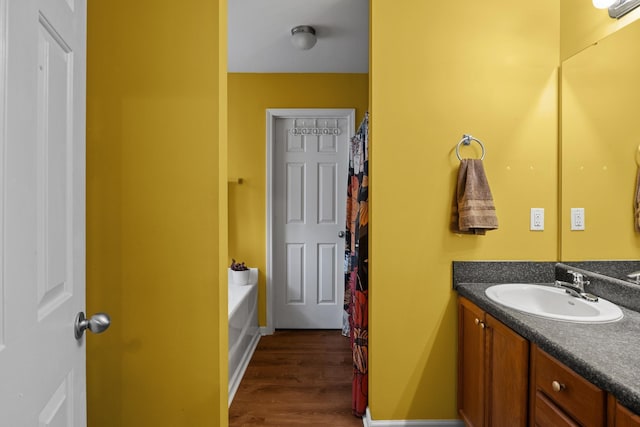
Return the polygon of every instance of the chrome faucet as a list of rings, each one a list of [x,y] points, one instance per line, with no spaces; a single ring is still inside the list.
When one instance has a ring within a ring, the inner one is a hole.
[[[564,289],[566,292],[575,297],[584,299],[591,302],[598,302],[598,297],[592,294],[585,292],[585,285],[591,284],[589,280],[584,280],[587,278],[582,273],[569,270],[568,269],[567,273],[572,275],[573,278],[571,283],[566,282],[558,280],[555,281],[555,286]]]

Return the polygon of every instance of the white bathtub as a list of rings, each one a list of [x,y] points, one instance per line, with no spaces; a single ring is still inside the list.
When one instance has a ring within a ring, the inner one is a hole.
[[[229,350],[228,357],[228,369],[229,373],[228,384],[228,402],[230,406],[247,367],[260,338],[259,328],[257,316],[257,287],[258,269],[251,269],[249,284],[245,285],[234,285],[229,276],[228,295],[228,314],[229,318],[228,331],[228,346]]]

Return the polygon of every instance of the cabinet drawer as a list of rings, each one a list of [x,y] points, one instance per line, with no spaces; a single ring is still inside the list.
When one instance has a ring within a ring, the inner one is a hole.
[[[615,413],[615,427],[640,427],[640,416],[633,413],[618,403],[617,402]]]
[[[605,408],[606,394],[601,390],[549,355],[535,346],[535,383],[536,389],[541,391],[559,407],[584,426],[603,426],[605,421]],[[554,382],[557,387],[554,391]],[[559,384],[561,389],[557,390]]]
[[[568,417],[549,400],[545,395],[538,391],[535,398],[535,427],[580,427]]]

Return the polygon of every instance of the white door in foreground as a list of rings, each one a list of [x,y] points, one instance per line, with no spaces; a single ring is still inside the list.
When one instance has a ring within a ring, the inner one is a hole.
[[[80,427],[86,425],[85,339],[74,337],[74,320],[85,307],[85,132],[86,0],[0,0],[0,173],[0,425],[14,427]]]

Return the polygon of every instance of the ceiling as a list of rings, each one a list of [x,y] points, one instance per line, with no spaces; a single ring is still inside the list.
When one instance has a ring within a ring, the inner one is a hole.
[[[228,72],[261,73],[368,73],[369,17],[369,0],[228,0]],[[298,50],[290,43],[290,29],[299,25],[311,25],[316,31],[317,43],[311,50]]]

